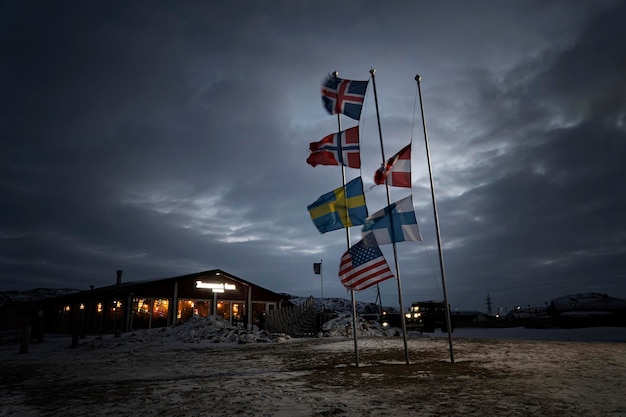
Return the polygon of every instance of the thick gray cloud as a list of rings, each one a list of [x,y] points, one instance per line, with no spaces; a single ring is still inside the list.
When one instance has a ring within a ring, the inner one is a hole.
[[[3,195],[0,222],[0,280],[3,289],[103,286],[113,282],[116,269],[123,269],[127,280],[147,279],[220,268],[276,291],[300,295],[319,294],[321,282],[312,272],[312,263],[323,259],[325,296],[347,296],[335,275],[340,257],[347,247],[343,231],[320,235],[311,222],[305,206],[342,183],[339,168],[306,165],[308,144],[336,130],[336,117],[327,115],[320,104],[319,86],[326,73],[339,69],[342,77],[366,80],[374,67],[387,157],[413,139],[413,197],[425,242],[397,244],[405,302],[442,296],[420,114],[416,102],[415,73],[420,73],[434,171],[449,292],[453,307],[482,309],[488,292],[497,306],[536,305],[568,293],[597,291],[625,297],[626,200],[621,191],[626,175],[622,162],[626,136],[625,6],[620,2],[438,2],[415,4],[355,1],[343,2],[247,2],[180,4],[137,2],[128,5],[87,2],[72,4],[4,2],[0,9],[0,191]],[[386,205],[384,188],[368,189],[381,159],[372,84],[360,123],[364,182],[370,213]],[[384,304],[397,305],[396,283],[389,281],[380,286]],[[372,302],[376,295],[369,289],[356,297]],[[392,189],[393,200],[406,196],[407,189]],[[391,247],[382,249],[393,266]],[[353,228],[352,242],[359,240],[359,229]],[[344,128],[357,122],[343,118]]]

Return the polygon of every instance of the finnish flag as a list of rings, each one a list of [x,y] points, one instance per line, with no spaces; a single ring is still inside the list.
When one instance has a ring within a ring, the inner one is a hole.
[[[409,196],[392,204],[366,218],[362,231],[363,237],[369,233],[373,233],[379,245],[405,241],[422,241],[415,214],[412,201],[412,197]]]

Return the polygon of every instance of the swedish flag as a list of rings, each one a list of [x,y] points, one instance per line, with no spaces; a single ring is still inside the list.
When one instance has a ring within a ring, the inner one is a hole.
[[[311,217],[315,225],[321,233],[357,225],[363,225],[368,215],[361,177],[358,177],[348,183],[345,187],[341,187],[323,195],[316,201],[307,207]]]

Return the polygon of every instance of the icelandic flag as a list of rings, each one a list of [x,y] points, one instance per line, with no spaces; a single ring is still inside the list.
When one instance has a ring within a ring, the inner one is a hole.
[[[385,164],[380,167],[375,173],[374,178],[374,182],[380,185],[386,182],[388,186],[393,186],[411,188],[411,144],[409,144],[393,156],[387,160]]]
[[[330,75],[329,75],[323,83],[321,88],[322,100],[324,106],[329,114],[343,114],[355,120],[359,120],[367,88],[369,81],[358,81],[346,80]]]
[[[357,225],[363,225],[368,214],[363,190],[362,177],[358,177],[347,183],[345,187],[340,187],[319,197],[316,201],[307,207],[313,222],[321,234],[330,231]]]
[[[314,167],[317,165],[342,165],[354,168],[360,168],[361,164],[360,160],[359,141],[359,129],[357,125],[355,127],[336,133],[324,137],[321,141],[310,143],[310,149],[311,153],[307,159],[307,162]]]
[[[373,233],[379,245],[405,241],[422,241],[413,207],[412,198],[413,197],[409,196],[390,205],[367,218],[362,229],[362,236]]]

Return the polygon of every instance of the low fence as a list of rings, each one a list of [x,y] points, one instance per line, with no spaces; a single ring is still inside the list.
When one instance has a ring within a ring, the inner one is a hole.
[[[279,309],[272,310],[267,316],[265,324],[266,330],[272,333],[284,333],[294,337],[311,337],[315,336],[317,327],[316,322],[316,312],[314,306],[314,301],[313,297],[309,297],[305,302],[297,306],[284,307]]]

